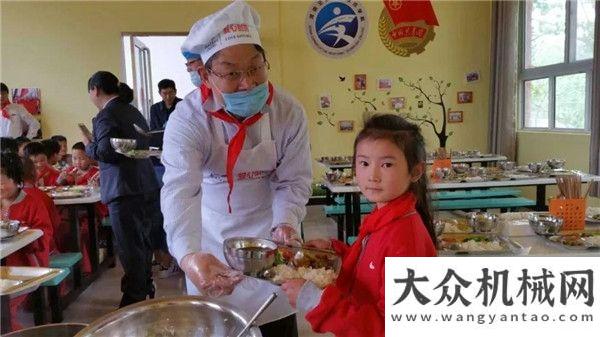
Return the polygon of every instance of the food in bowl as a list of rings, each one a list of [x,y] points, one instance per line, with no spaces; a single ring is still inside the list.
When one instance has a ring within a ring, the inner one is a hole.
[[[0,236],[2,239],[11,237],[17,234],[20,226],[20,222],[17,220],[0,220]]]
[[[303,267],[295,268],[285,264],[281,264],[270,269],[274,276],[270,279],[277,284],[282,283],[290,279],[301,278],[314,283],[318,287],[322,289],[334,282],[337,276],[334,270],[325,268],[321,268]]]
[[[476,232],[488,232],[492,231],[496,228],[497,222],[497,216],[493,214],[485,212],[475,212],[470,214],[469,219],[469,226]]]

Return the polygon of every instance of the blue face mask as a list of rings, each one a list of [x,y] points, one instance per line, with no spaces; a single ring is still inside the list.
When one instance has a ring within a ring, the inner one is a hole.
[[[190,71],[189,73],[191,82],[192,82],[195,87],[200,87],[202,83],[202,81],[201,77],[198,73],[198,71]]]
[[[267,82],[259,85],[248,91],[241,91],[233,93],[221,93],[225,104],[225,110],[237,116],[246,118],[255,114],[260,111],[267,101],[269,95]]]

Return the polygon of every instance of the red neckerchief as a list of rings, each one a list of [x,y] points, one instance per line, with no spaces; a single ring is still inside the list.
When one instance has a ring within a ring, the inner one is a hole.
[[[247,128],[257,122],[264,115],[260,112],[248,118],[241,122],[231,115],[220,109],[220,110],[207,113],[216,118],[231,124],[235,124],[239,129],[230,141],[228,146],[227,161],[226,166],[227,180],[229,188],[227,199],[229,213],[232,212],[230,201],[231,194],[234,186],[234,181],[233,170],[243,147],[245,141]],[[212,93],[211,89],[202,84],[200,88],[202,101],[203,104]],[[269,85],[269,95],[266,104],[270,104],[273,96],[273,88],[270,82]]]
[[[1,105],[1,109],[2,117],[8,119],[10,119],[10,115],[7,109],[5,109],[10,103],[11,102],[7,99],[8,100],[2,100]]]
[[[342,264],[341,272],[336,284],[342,291],[349,291],[353,283],[354,273],[356,267],[363,248],[363,239],[378,230],[393,223],[398,219],[403,217],[415,211],[416,199],[412,192],[407,192],[399,197],[391,201],[386,205],[380,209],[376,208],[373,212],[366,217],[360,227],[359,234],[355,242],[351,247]]]

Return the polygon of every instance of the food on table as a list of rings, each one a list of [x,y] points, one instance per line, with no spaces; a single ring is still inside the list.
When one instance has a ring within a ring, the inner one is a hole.
[[[446,236],[443,237],[440,243],[443,250],[456,251],[478,252],[495,251],[505,251],[506,249],[497,238],[477,235],[465,236],[458,235],[454,237]]]
[[[318,287],[322,288],[331,283],[336,279],[340,260],[333,252],[329,253],[313,250],[309,248],[298,248],[278,247],[275,256],[275,266],[266,272],[265,276],[273,282],[280,284],[290,279],[301,278],[315,283]]]
[[[295,268],[285,264],[281,264],[272,268],[271,270],[274,275],[271,280],[276,283],[282,283],[289,279],[300,278],[310,281],[320,288],[324,288],[329,284],[333,283],[337,276],[334,270],[323,268],[301,267]]]

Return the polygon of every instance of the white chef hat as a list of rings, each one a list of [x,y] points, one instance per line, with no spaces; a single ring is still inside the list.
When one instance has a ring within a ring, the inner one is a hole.
[[[200,54],[203,62],[205,62],[213,55],[219,51],[230,46],[241,44],[256,44],[262,46],[258,30],[260,23],[260,18],[257,12],[243,0],[236,0],[226,7],[196,22],[191,29],[181,48],[184,51],[195,54]]]

